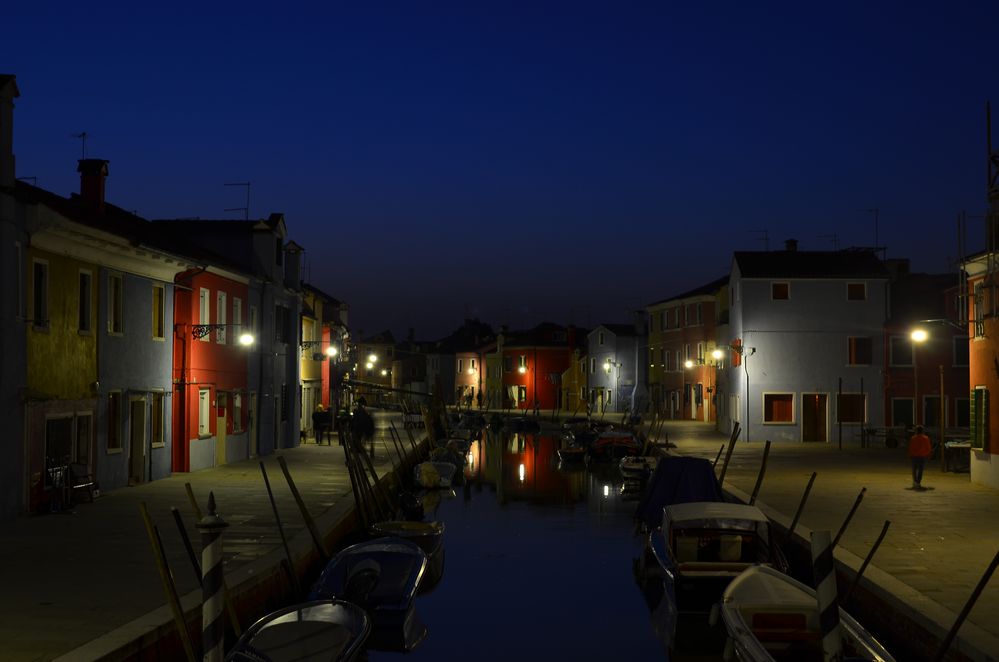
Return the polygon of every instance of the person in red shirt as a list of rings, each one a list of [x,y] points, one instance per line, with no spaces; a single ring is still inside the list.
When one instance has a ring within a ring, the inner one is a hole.
[[[924,433],[923,426],[917,425],[915,429],[915,434],[910,438],[908,448],[908,454],[911,459],[912,465],[913,489],[922,489],[921,481],[926,460],[931,454],[931,442],[928,436]]]

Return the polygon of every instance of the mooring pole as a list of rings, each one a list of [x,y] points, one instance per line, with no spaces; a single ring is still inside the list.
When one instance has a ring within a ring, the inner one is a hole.
[[[278,462],[301,513],[319,554],[323,562],[327,562],[330,558],[322,542],[314,521],[309,513],[307,508],[290,474],[284,456],[278,456]]]
[[[957,618],[954,624],[939,648],[933,662],[940,662],[943,658],[971,610],[999,564],[999,552],[997,552],[975,589]]]
[[[852,507],[832,543],[835,548],[842,536],[864,497],[867,488],[863,487],[857,497]]]
[[[733,430],[729,442],[723,466],[718,481],[719,486],[723,485],[728,466],[741,428],[740,424],[736,422],[733,427]]]
[[[264,462],[260,461],[259,463],[265,485],[275,518],[287,561],[287,569],[291,586],[295,594],[295,600],[301,598],[302,594],[300,586],[295,571],[283,526],[266,470]]]
[[[185,490],[195,516],[196,520],[200,521],[203,515],[200,507],[193,493],[191,484],[188,481],[185,485]]]
[[[846,605],[854,590],[858,584],[860,579],[883,540],[891,524],[890,520],[886,520],[880,534],[852,581],[851,584],[842,600],[842,604]]]
[[[839,617],[839,605],[837,599],[837,588],[833,553],[834,543],[830,543],[829,530],[813,531],[811,539],[811,554],[822,642],[823,659],[827,661],[837,661],[843,658],[841,627]]]
[[[797,524],[799,520],[817,474],[817,472],[813,472],[807,484],[800,502],[787,533],[786,540],[785,542],[790,542]]]
[[[756,483],[749,501],[749,505],[753,505],[755,502],[761,488],[766,469],[768,457],[771,446],[771,440],[766,440],[761,466]]]
[[[157,529],[152,523],[146,504],[143,501],[140,505],[140,512],[143,518],[153,551],[154,559],[179,635],[187,658],[189,662],[196,662],[196,657],[184,613],[162,545]]]
[[[191,563],[196,579],[201,587],[202,584],[202,573],[200,564],[184,525],[178,509],[175,506],[170,509]]]
[[[208,512],[197,524],[197,528],[202,532],[202,559],[203,578],[202,587],[202,640],[203,662],[222,662],[224,654],[224,627],[223,616],[224,604],[222,534],[228,524],[217,514],[214,494],[210,491],[208,503]]]
[[[723,443],[720,447],[712,466],[713,466],[713,470],[716,467],[717,463],[720,458],[722,453],[725,449],[726,445]]]

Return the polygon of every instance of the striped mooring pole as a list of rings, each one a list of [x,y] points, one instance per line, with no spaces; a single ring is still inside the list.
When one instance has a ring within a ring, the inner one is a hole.
[[[843,652],[836,579],[830,531],[813,531],[811,538],[811,552],[822,639],[823,659],[827,662],[843,660]]]
[[[222,532],[228,525],[216,512],[216,506],[213,492],[209,493],[208,512],[196,525],[201,532],[203,549],[202,554],[203,595],[202,614],[202,645],[204,662],[222,662],[224,654],[224,625],[223,614],[225,601],[223,581]]]

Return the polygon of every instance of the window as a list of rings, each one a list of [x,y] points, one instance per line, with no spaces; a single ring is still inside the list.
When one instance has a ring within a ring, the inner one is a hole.
[[[46,470],[44,474],[44,486],[50,488],[53,484],[52,479],[56,477],[49,470],[58,467],[63,467],[70,461],[72,450],[73,416],[71,414],[45,419],[45,460]]]
[[[520,368],[527,368],[526,355],[519,355],[519,359],[518,366]]]
[[[612,392],[610,388],[606,389],[606,403],[607,405],[611,405]]]
[[[24,267],[23,254],[23,249],[20,242],[15,242],[16,264],[16,314],[18,318],[24,319],[25,315],[25,304],[24,281],[23,271]]]
[[[211,433],[210,425],[211,411],[210,389],[199,389],[198,412],[198,431],[199,437],[208,437]]]
[[[667,326],[667,312],[664,308],[660,315],[660,327],[662,331],[669,327]]]
[[[974,294],[973,298],[974,302],[974,337],[984,337],[984,318],[985,306],[984,297],[985,291],[981,282],[974,284]]]
[[[233,314],[231,323],[234,331],[234,338],[238,341],[243,332],[242,327],[243,322],[242,307],[242,302],[241,298],[235,297],[233,299],[233,306],[232,310]]]
[[[123,276],[120,274],[109,274],[109,305],[108,309],[109,313],[108,332],[114,334],[120,334],[124,333],[123,324],[124,309],[123,302],[124,293],[123,290]]]
[[[872,359],[872,341],[870,337],[848,337],[848,365],[871,365]]]
[[[667,350],[664,350],[665,357],[664,360],[664,367],[666,371],[674,371],[673,353]]]
[[[199,313],[198,324],[205,325],[211,323],[210,316],[210,291],[205,288],[200,288],[199,295]],[[205,342],[210,342],[209,334],[205,334],[199,339]]]
[[[686,307],[687,326],[692,326],[701,325],[701,306],[700,302],[695,304],[691,304]]]
[[[955,417],[955,422],[958,427],[963,427],[970,428],[971,399],[965,398],[955,398],[955,404],[956,408]]]
[[[216,313],[216,323],[220,325],[216,330],[216,342],[220,344],[227,344],[227,327],[225,325],[227,321],[227,293],[220,291],[217,292]]]
[[[684,360],[688,360],[691,359],[691,346],[688,342],[684,346]]]
[[[472,358],[471,360],[470,358],[470,369],[474,371],[475,369],[476,371],[476,359]]]
[[[107,447],[108,451],[121,451],[121,445],[122,412],[121,405],[121,392],[117,391],[108,392],[108,403]]]
[[[248,312],[248,324],[250,333],[254,335],[258,335],[258,325],[257,323],[258,319],[257,306],[250,305]]]
[[[863,424],[866,420],[866,394],[852,393],[837,394],[837,400],[838,422],[844,423]]]
[[[703,342],[698,342],[696,345],[696,358],[699,363],[704,363],[704,346]]]
[[[962,367],[969,366],[969,339],[965,336],[953,337],[954,349],[954,361],[953,365]]]
[[[584,401],[585,401],[587,396],[586,392],[586,388],[587,387],[584,386],[580,387],[580,399]]]
[[[503,359],[503,370],[506,374],[512,372],[512,357],[506,355]]]
[[[667,352],[664,348],[660,348],[660,364],[665,368]]]
[[[80,270],[79,275],[78,302],[78,331],[83,334],[89,334],[92,329],[92,275],[90,271]]]
[[[596,372],[596,359],[591,357],[590,362],[590,373],[593,374]]]
[[[281,387],[281,398],[280,421],[288,421],[288,385],[284,382]]]
[[[522,402],[526,401],[526,386],[520,385],[518,388],[518,402]]]
[[[654,316],[651,312],[648,319],[649,321],[649,332],[651,333],[655,331],[655,318]]]
[[[895,366],[912,366],[913,353],[912,342],[909,338],[902,336],[891,336],[889,340],[890,365]]]
[[[280,305],[275,305],[275,340],[279,343],[288,343],[288,327],[290,315],[290,311],[286,306]]]
[[[161,447],[165,445],[164,437],[165,409],[164,411],[165,394],[161,392],[153,392],[151,395],[151,447]]]
[[[48,298],[49,279],[48,262],[36,260],[33,263],[33,270],[32,323],[34,328],[39,329],[47,329],[49,325],[48,312]]]
[[[463,359],[458,359],[457,362],[457,373],[460,374],[463,372]]]
[[[283,248],[282,239],[279,237],[275,239],[275,264],[279,266],[283,265]]]
[[[680,371],[682,367],[681,353],[680,350],[676,350],[675,354],[674,371]]]
[[[164,287],[161,285],[153,285],[152,292],[152,337],[156,339],[163,339],[165,332],[165,304]]]
[[[969,434],[972,448],[984,449],[988,447],[989,437],[989,392],[987,388],[979,387],[971,391],[970,419]]]
[[[789,283],[785,282],[771,282],[771,292],[772,300],[789,300]]]
[[[776,423],[781,424],[794,422],[794,393],[764,393],[764,423]]]
[[[601,330],[601,332],[598,332],[598,345],[603,346],[605,339],[604,334]]]
[[[862,282],[852,282],[847,284],[847,300],[852,301],[862,301],[866,300],[866,283]]]
[[[89,469],[91,465],[91,446],[93,426],[92,422],[93,416],[89,411],[85,413],[78,413],[76,417],[76,433],[74,446],[73,459],[75,463],[83,465]]]
[[[892,420],[891,418],[892,425],[897,426],[903,425],[906,426],[911,426],[914,421],[913,398],[893,398],[891,404]]]

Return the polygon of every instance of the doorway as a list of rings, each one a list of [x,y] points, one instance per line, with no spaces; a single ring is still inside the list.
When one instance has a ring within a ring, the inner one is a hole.
[[[827,394],[817,393],[802,393],[802,442],[827,442]]]
[[[128,485],[134,485],[145,482],[146,434],[146,396],[132,396],[130,400],[129,447],[129,460]]]
[[[215,448],[215,466],[220,466],[226,463],[226,439],[227,431],[228,393],[217,391],[216,395],[217,399],[216,405],[217,411],[216,441]]]

